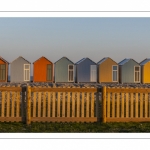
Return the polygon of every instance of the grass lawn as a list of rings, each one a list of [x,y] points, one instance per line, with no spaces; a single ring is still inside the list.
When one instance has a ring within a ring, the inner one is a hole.
[[[3,133],[129,133],[150,132],[150,124],[149,122],[139,123],[129,122],[131,123],[46,123],[41,123],[35,122],[37,123],[32,123],[29,125],[24,124],[26,123],[10,122],[0,122],[0,132]]]

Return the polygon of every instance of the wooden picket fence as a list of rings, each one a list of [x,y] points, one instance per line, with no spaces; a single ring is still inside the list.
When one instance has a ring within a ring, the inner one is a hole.
[[[25,112],[25,89],[20,87],[0,87],[0,121],[13,122],[25,121],[25,114],[24,116]]]
[[[5,121],[10,122],[19,122],[23,121],[29,124],[32,122],[95,122],[99,121],[106,122],[127,122],[131,121],[136,122],[150,121],[150,89],[146,88],[110,88],[106,87],[100,88],[58,88],[36,87],[32,87],[28,86],[23,88],[19,87],[0,87],[0,121],[3,122]]]
[[[96,88],[48,88],[44,87],[40,88],[36,87],[28,87],[27,90],[27,96],[27,124],[30,124],[30,122],[59,122],[97,122],[99,119],[99,113],[98,108],[100,103],[99,102],[99,96],[98,89]]]
[[[103,87],[103,122],[127,122],[131,121],[136,122],[150,121],[150,89],[146,88],[109,88]]]

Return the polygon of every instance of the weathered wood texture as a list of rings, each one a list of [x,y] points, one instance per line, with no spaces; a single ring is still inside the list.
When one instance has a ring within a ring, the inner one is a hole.
[[[10,122],[8,121],[12,122],[17,121],[15,122],[25,121],[25,112],[24,110],[25,106],[24,102],[25,104],[25,89],[20,87],[0,87],[0,121],[5,121]]]
[[[27,119],[27,124],[34,121],[39,121],[37,122],[44,121],[52,122],[55,121],[61,121],[72,122],[76,121],[87,122],[93,122],[97,121],[96,110],[96,103],[99,103],[98,96],[96,101],[96,94],[98,90],[95,88],[44,88],[46,87],[41,88],[29,87],[31,88],[26,88],[32,92],[28,91],[26,92],[31,95],[29,96],[28,94],[27,107],[27,118],[31,119],[29,120]],[[28,116],[30,111],[31,113],[30,117]],[[30,105],[28,101],[28,99],[30,101]],[[34,93],[38,93],[38,95],[36,94]],[[28,106],[31,105],[32,107]]]
[[[104,113],[103,118],[103,122],[124,122],[133,121],[137,122],[139,119],[139,123],[141,121],[150,121],[150,99],[149,97],[150,89],[138,88],[132,89],[134,88],[120,88],[122,89],[116,88],[106,88],[106,92],[104,91],[105,87],[103,87],[103,108],[102,108]],[[107,112],[104,111],[107,109]],[[106,117],[105,119],[105,115],[106,113]],[[107,100],[106,98],[104,97],[107,97]],[[105,100],[105,98],[106,99],[106,103]],[[104,105],[105,104],[107,105]]]
[[[92,88],[54,88],[36,87],[38,88],[32,87],[23,88],[17,87],[0,87],[0,121],[26,121],[27,124],[29,124],[36,121],[41,122],[45,121],[50,122],[92,122],[99,121],[102,116],[103,122],[111,122],[142,121],[150,121],[150,89],[138,88],[132,89],[134,88],[109,88],[103,87],[102,89]]]

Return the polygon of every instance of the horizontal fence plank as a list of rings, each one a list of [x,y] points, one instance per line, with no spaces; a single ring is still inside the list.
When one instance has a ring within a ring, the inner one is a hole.
[[[20,91],[21,92],[22,91],[22,87],[0,87],[0,91],[10,91],[15,92]]]
[[[146,122],[150,121],[150,118],[106,118],[106,122]]]
[[[95,88],[46,88],[42,87],[44,88],[32,87],[31,90],[31,92],[95,92],[99,91],[100,93],[101,89]]]
[[[135,88],[137,89],[130,88],[132,89],[128,88],[130,89],[120,88],[122,89],[114,88],[106,88],[106,92],[111,93],[150,93],[150,89],[146,88],[141,89]]]
[[[52,117],[31,117],[31,122],[97,122],[98,118],[96,117],[90,117],[86,118],[80,117],[72,117],[74,118],[70,117],[54,117],[56,118]]]
[[[0,117],[0,121],[2,122],[6,121],[4,122],[18,122],[25,121],[25,118],[21,117]]]

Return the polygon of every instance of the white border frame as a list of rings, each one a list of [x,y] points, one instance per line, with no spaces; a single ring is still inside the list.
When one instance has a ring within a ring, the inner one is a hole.
[[[112,82],[118,82],[118,65],[112,65]],[[117,66],[117,81],[113,81],[113,66]]]
[[[24,64],[24,81],[30,81],[30,64]],[[25,80],[25,70],[29,70],[29,80]],[[29,69],[25,69],[25,65],[29,65]]]
[[[68,67],[68,82],[74,82],[74,65],[73,64],[69,64]],[[73,80],[71,81],[69,81],[69,66],[72,65],[73,67]]]
[[[139,66],[135,65],[134,68],[134,83],[140,83],[141,81],[141,66]],[[135,81],[135,67],[139,67],[139,81]]]

